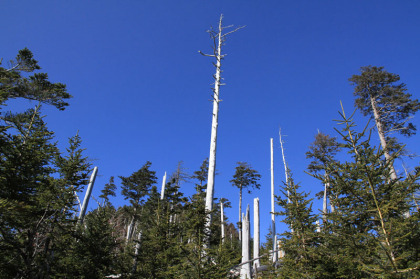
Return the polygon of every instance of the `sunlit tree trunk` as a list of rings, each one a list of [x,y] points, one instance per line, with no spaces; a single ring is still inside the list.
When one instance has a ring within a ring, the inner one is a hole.
[[[216,69],[216,73],[214,77],[215,80],[213,92],[213,111],[212,118],[211,137],[210,146],[209,163],[207,184],[205,208],[208,215],[207,216],[205,227],[205,234],[210,236],[210,227],[212,220],[211,212],[213,209],[214,187],[214,183],[216,163],[217,130],[218,126],[219,97],[220,87],[222,85],[221,80],[221,61],[225,55],[222,55],[222,45],[227,35],[236,31],[243,27],[236,28],[235,30],[222,34],[222,30],[229,27],[222,27],[223,14],[220,17],[218,28],[218,33],[211,30],[209,32],[214,42],[215,47],[214,47],[212,56],[201,52],[200,53],[205,56],[213,57],[217,60],[215,64]]]
[[[396,180],[397,178],[396,174],[395,169],[391,160],[391,156],[388,150],[386,141],[385,137],[385,133],[383,129],[382,125],[376,104],[376,102],[373,96],[371,96],[370,99],[371,104],[374,116],[374,118],[378,133],[380,140],[381,145],[384,152],[384,154],[386,161],[389,165],[390,169],[390,175],[392,180]]]
[[[87,191],[85,195],[83,203],[79,216],[79,222],[82,223],[83,223],[89,201],[92,191],[96,177],[98,169],[98,167],[95,167],[90,178],[90,180],[88,186]]]
[[[242,211],[241,213],[242,207],[242,187],[240,187],[239,190],[240,190],[239,195],[239,220],[238,224],[239,234],[239,239],[241,242],[242,238],[242,224],[241,217]]]
[[[208,235],[210,232],[210,227],[212,219],[211,211],[213,210],[214,185],[216,158],[217,134],[218,122],[219,100],[219,93],[221,81],[221,63],[222,55],[221,57],[222,35],[222,22],[223,16],[221,15],[219,22],[219,31],[217,37],[217,51],[215,55],[216,59],[216,67],[215,82],[213,100],[213,113],[212,117],[211,140],[210,145],[209,164],[207,184],[206,199],[205,209],[208,214],[205,227]]]
[[[221,233],[222,243],[224,243],[225,238],[225,234],[224,217],[224,206],[223,202],[220,202],[221,218]]]
[[[165,189],[166,183],[166,178],[167,176],[166,171],[163,177],[162,185],[161,190],[161,200],[165,199],[164,198]]]
[[[243,227],[242,234],[243,232],[242,241],[242,263],[244,263],[241,267],[241,279],[251,279],[251,273],[250,252],[249,248],[250,238],[250,230],[249,209],[249,205],[248,205],[246,213],[243,217],[242,220]]]
[[[271,173],[271,214],[273,239],[273,258],[272,257],[273,262],[277,262],[277,253],[274,252],[276,249],[276,244],[277,240],[276,231],[275,216],[274,211],[275,213],[274,194],[274,163],[273,144],[273,138],[271,138],[270,141],[271,161],[270,167]]]
[[[253,266],[257,269],[260,265],[259,255],[260,241],[260,221],[259,217],[260,213],[259,208],[259,198],[254,198],[254,230],[253,249],[253,258],[257,260],[255,260]]]

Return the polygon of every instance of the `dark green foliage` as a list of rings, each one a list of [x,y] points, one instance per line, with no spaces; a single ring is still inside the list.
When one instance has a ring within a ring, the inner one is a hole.
[[[390,136],[390,132],[396,132],[406,136],[410,136],[416,133],[416,128],[413,123],[409,122],[410,118],[420,109],[420,103],[416,100],[411,99],[412,96],[408,93],[404,83],[399,83],[400,79],[399,75],[387,72],[383,67],[367,66],[361,68],[361,74],[352,76],[349,80],[355,87],[354,92],[355,98],[355,105],[365,116],[369,116],[380,122],[385,136],[387,137],[387,149],[390,151],[395,151],[399,149],[396,139]],[[375,117],[375,110],[377,114]]]
[[[242,224],[241,220],[242,206],[242,192],[244,188],[251,194],[251,188],[261,189],[260,188],[261,185],[257,182],[260,180],[261,176],[258,172],[251,167],[248,163],[242,162],[238,162],[235,171],[235,173],[232,180],[230,180],[233,186],[237,187],[239,190],[239,218],[238,222],[239,234],[241,234],[242,228],[241,230]]]
[[[191,178],[196,179],[200,182],[197,185],[196,183],[197,192],[203,192],[205,188],[206,190],[207,185],[204,185],[204,183],[207,179],[208,171],[208,158],[206,158],[201,165],[199,170],[195,171]]]
[[[248,163],[242,162],[238,162],[235,171],[235,173],[232,180],[230,180],[231,183],[242,191],[242,189],[247,189],[248,193],[252,193],[250,188],[255,188],[259,190],[261,185],[257,182],[260,180],[261,176],[256,170],[252,169],[252,168]]]
[[[114,176],[111,176],[108,183],[106,184],[105,185],[104,189],[102,190],[101,191],[102,194],[98,197],[102,199],[103,199],[104,204],[109,204],[109,196],[111,196],[115,197],[116,195],[115,191],[117,188],[117,187],[114,182]]]
[[[351,117],[348,118],[342,113],[343,120],[338,123],[344,126],[340,132],[343,142],[343,147],[351,157],[351,160],[343,163],[330,159],[327,164],[327,170],[330,175],[330,182],[337,197],[334,201],[336,212],[329,214],[329,222],[323,225],[323,240],[325,249],[324,261],[332,263],[333,270],[329,270],[330,274],[335,274],[336,278],[414,278],[418,277],[418,272],[410,269],[419,266],[418,252],[420,247],[418,241],[418,212],[407,218],[404,214],[412,209],[411,198],[414,192],[418,191],[417,176],[412,176],[404,180],[390,180],[389,165],[382,161],[383,151],[370,145],[370,133],[365,130],[359,133],[354,130],[355,125]],[[317,178],[323,179],[322,175]]]
[[[144,198],[148,193],[151,189],[152,185],[156,183],[157,178],[154,171],[149,170],[150,166],[151,166],[151,162],[146,162],[146,164],[141,167],[138,171],[134,172],[131,176],[127,177],[119,176],[122,181],[122,194],[125,198],[129,200],[131,204],[134,208],[138,208],[142,204],[145,202]]]
[[[278,269],[279,278],[322,278],[317,268],[320,256],[317,250],[319,246],[319,235],[316,231],[317,228],[316,223],[318,216],[312,213],[312,206],[311,199],[307,199],[308,193],[298,192],[299,186],[295,184],[291,176],[288,184],[284,186],[282,191],[284,199],[277,197],[278,203],[283,209],[279,214],[286,217],[282,221],[289,226],[290,231],[282,234],[283,238],[281,238],[282,246],[285,255],[281,260],[281,268]]]
[[[114,273],[119,267],[119,260],[117,248],[119,244],[114,235],[113,225],[109,222],[115,214],[115,209],[111,206],[101,207],[89,213],[84,220],[83,226],[79,226],[71,239],[65,242],[59,244],[55,256],[59,259],[59,263],[54,270],[57,278],[84,278],[88,279],[101,278]]]
[[[2,262],[7,264],[4,268],[10,276],[14,274],[29,278],[40,276],[46,276],[54,263],[51,256],[59,239],[69,234],[74,226],[73,215],[76,202],[74,191],[80,188],[86,181],[85,179],[89,170],[89,165],[79,149],[80,139],[70,139],[69,155],[63,157],[53,142],[53,134],[48,131],[38,112],[30,110],[24,113],[7,115],[7,120],[15,129],[12,134],[8,135],[9,140],[0,147],[1,168],[0,203],[2,214],[0,220],[1,240],[0,249],[4,257]]]
[[[31,76],[27,77],[22,76],[22,72],[32,72],[41,69],[30,51],[26,48],[20,51],[15,60],[10,60],[11,67],[8,69],[0,67],[0,105],[9,99],[20,98],[24,98],[30,100],[35,100],[43,103],[52,105],[63,111],[68,104],[65,100],[71,98],[71,96],[66,90],[66,85],[61,83],[51,83],[48,79],[48,75],[45,73],[35,73]]]
[[[306,154],[306,157],[312,159],[307,169],[312,173],[316,173],[322,170],[325,170],[325,165],[329,159],[330,160],[339,152],[340,148],[337,141],[335,137],[330,136],[321,132],[317,132],[319,133],[315,136],[315,141],[310,145],[309,150]]]

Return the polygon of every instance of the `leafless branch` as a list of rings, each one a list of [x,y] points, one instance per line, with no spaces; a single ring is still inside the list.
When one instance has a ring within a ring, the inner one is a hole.
[[[211,57],[216,57],[216,55],[212,55],[206,54],[200,51],[198,51],[201,55]]]
[[[239,30],[240,29],[244,28],[246,26],[241,26],[233,30],[222,35],[222,38],[226,37],[226,36]]]

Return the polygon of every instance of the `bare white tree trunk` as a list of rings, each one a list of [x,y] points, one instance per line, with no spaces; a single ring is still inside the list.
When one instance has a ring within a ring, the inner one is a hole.
[[[285,158],[285,154],[283,146],[283,143],[281,135],[281,129],[279,129],[279,135],[281,148],[282,154],[282,158],[284,165],[285,173],[286,185],[289,186],[289,182],[288,171],[287,164]],[[287,190],[287,195],[288,203],[290,203],[291,202],[290,197],[290,192],[291,191]],[[293,234],[293,227],[291,227],[291,231]]]
[[[327,207],[327,191],[328,183],[326,183],[324,184],[324,188],[323,205],[323,209],[322,213],[323,217],[323,221],[324,225],[326,223]],[[326,172],[325,174],[325,178],[327,176]]]
[[[224,206],[223,202],[220,203],[221,217],[221,233],[222,243],[224,243],[225,238],[225,234],[224,217]]]
[[[135,250],[134,257],[135,255],[133,262],[132,273],[134,274],[137,268],[137,262],[138,264],[137,256],[139,255],[140,247],[140,243],[142,232],[141,230],[138,234],[137,239],[138,241],[135,246]]]
[[[276,249],[276,242],[277,238],[276,233],[275,214],[274,215],[275,210],[274,195],[274,163],[273,144],[273,138],[270,138],[271,161],[270,167],[271,173],[271,213],[273,240],[273,251],[277,250]],[[277,262],[277,253],[273,252],[273,262]]]
[[[167,174],[166,171],[163,177],[162,185],[161,190],[161,200],[165,199],[164,198],[164,194],[165,192],[166,180]]]
[[[131,238],[133,233],[133,232],[135,224],[135,217],[133,216],[130,222],[130,223],[127,228],[126,241],[126,245]]]
[[[246,214],[242,219],[243,228],[242,233],[243,231],[242,242],[242,263],[246,263],[241,266],[241,279],[251,279],[251,271],[250,252],[249,248],[250,238],[250,229],[249,210],[249,206],[248,204]]]
[[[205,227],[208,235],[210,233],[210,227],[212,219],[211,213],[210,213],[213,209],[214,185],[216,158],[217,131],[218,123],[219,97],[219,92],[221,81],[221,63],[222,55],[221,57],[222,35],[222,22],[223,16],[221,15],[219,22],[219,26],[218,41],[216,59],[216,70],[214,91],[213,100],[213,114],[212,118],[211,139],[210,147],[209,164],[207,185],[206,196],[206,200],[205,209],[208,214]]]
[[[371,96],[370,98],[372,110],[373,110],[375,122],[380,140],[381,145],[384,152],[384,154],[386,161],[389,165],[390,169],[390,175],[392,180],[396,180],[397,178],[396,174],[395,169],[392,162],[390,162],[391,160],[391,156],[387,148],[387,145],[385,137],[385,133],[383,129],[381,119],[380,121],[380,116],[378,112],[375,99]]]
[[[255,260],[253,265],[256,269],[260,266],[259,254],[260,244],[260,228],[259,209],[259,198],[254,198],[254,230],[253,249],[253,258],[258,260]]]
[[[282,152],[282,158],[284,166],[285,172],[286,185],[289,185],[288,173],[287,164],[285,158],[285,153],[284,151],[282,138],[281,133],[281,128],[279,128],[279,134],[280,144]],[[288,197],[288,203],[290,203],[290,195],[289,191],[287,191]]]
[[[239,221],[238,225],[239,229],[239,239],[240,243],[242,239],[242,228],[241,215],[242,211],[241,213],[242,207],[242,187],[240,187],[239,204]]]
[[[214,183],[216,163],[216,155],[217,133],[218,121],[219,101],[219,95],[221,83],[221,61],[225,55],[222,55],[222,47],[223,43],[226,39],[226,36],[236,31],[242,27],[237,28],[232,31],[222,34],[223,29],[230,27],[222,27],[223,14],[221,15],[219,21],[218,32],[216,33],[212,30],[209,32],[213,39],[215,47],[214,47],[212,56],[205,54],[199,51],[202,55],[216,58],[216,73],[214,77],[215,80],[213,92],[213,110],[211,134],[209,162],[206,195],[206,199],[205,208],[208,215],[205,226],[205,234],[210,236],[210,227],[212,220],[211,212],[213,209],[214,187]]]
[[[94,167],[94,169],[90,178],[90,180],[88,186],[87,191],[85,195],[82,207],[80,211],[79,218],[79,222],[82,223],[83,223],[84,217],[86,213],[87,208],[92,191],[96,177],[98,171],[98,167]]]

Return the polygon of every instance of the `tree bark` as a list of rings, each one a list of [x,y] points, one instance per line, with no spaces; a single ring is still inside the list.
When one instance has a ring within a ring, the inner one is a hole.
[[[207,184],[205,209],[207,213],[207,218],[205,227],[207,236],[210,234],[210,226],[212,221],[212,217],[211,212],[213,209],[214,185],[216,158],[217,131],[218,123],[219,97],[221,75],[221,61],[222,57],[221,53],[222,39],[222,23],[223,15],[221,15],[219,22],[219,26],[218,41],[216,59],[216,70],[214,91],[213,100],[213,114],[212,118],[211,139],[210,147],[209,164]]]
[[[94,184],[96,177],[98,169],[98,167],[94,167],[94,169],[90,178],[90,180],[88,186],[87,191],[85,195],[83,203],[79,216],[79,221],[82,225],[84,219],[89,201]]]
[[[258,260],[255,260],[253,266],[257,269],[260,265],[259,255],[260,241],[260,232],[259,205],[259,198],[254,198],[254,230],[253,249],[253,258]]]
[[[249,262],[250,255],[249,250],[250,236],[250,231],[249,210],[249,204],[247,208],[246,214],[242,220],[243,225],[242,250],[242,263],[248,262],[247,263],[242,265],[241,270],[241,279],[251,279],[251,262]]]
[[[239,233],[239,241],[243,240],[242,239],[242,223],[241,219],[242,209],[242,187],[243,186],[239,187],[239,221],[238,225]]]
[[[274,164],[273,145],[273,138],[270,139],[271,160],[271,168],[270,166],[271,172],[271,214],[273,239],[273,251],[277,250],[276,249],[276,239],[277,241],[276,232],[275,218],[274,211],[275,213],[274,194]],[[273,262],[277,262],[277,253],[273,253]]]
[[[223,202],[220,203],[221,217],[221,233],[222,243],[224,243],[225,238],[225,234],[224,217],[224,206]]]
[[[382,125],[381,119],[377,109],[376,102],[373,96],[370,97],[370,98],[372,110],[373,110],[375,123],[377,128],[380,141],[384,154],[386,161],[389,165],[390,169],[390,175],[392,180],[396,180],[397,178],[394,166],[393,167],[393,162],[391,162],[391,156],[387,148],[387,142],[386,144],[385,134]]]
[[[166,183],[166,178],[167,176],[166,171],[163,177],[162,185],[161,190],[161,200],[165,199],[164,198],[165,189]]]

